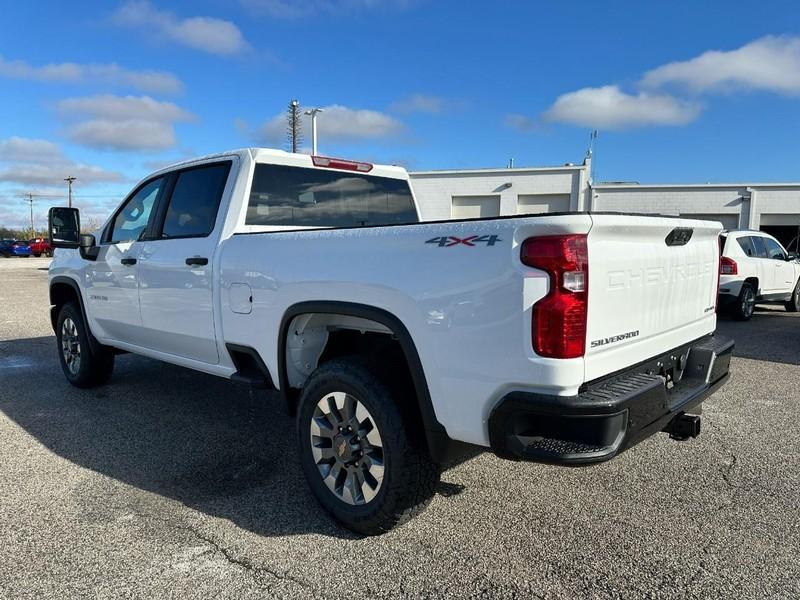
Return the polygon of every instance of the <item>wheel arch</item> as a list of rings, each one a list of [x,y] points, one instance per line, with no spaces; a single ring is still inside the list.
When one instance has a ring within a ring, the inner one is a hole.
[[[443,425],[437,420],[426,378],[416,346],[408,330],[398,317],[386,310],[373,306],[356,303],[336,301],[310,301],[294,304],[286,310],[281,320],[278,343],[278,373],[280,393],[290,413],[294,412],[297,399],[295,388],[290,388],[287,361],[287,344],[289,336],[289,328],[296,317],[311,314],[320,314],[359,318],[375,322],[388,329],[397,340],[405,358],[416,394],[417,406],[422,421],[429,450],[434,460],[442,461],[447,456],[451,441]]]
[[[760,291],[759,288],[759,278],[756,276],[751,276],[746,278],[743,282],[749,284],[753,287],[755,293],[758,297]]]
[[[51,279],[49,286],[49,298],[51,306],[50,316],[53,329],[56,332],[59,313],[62,306],[74,300],[77,304],[89,336],[90,349],[94,352],[98,351],[101,345],[92,332],[87,315],[85,306],[79,284],[73,278],[65,276],[56,276]]]
[[[75,301],[79,306],[84,322],[87,322],[85,308],[78,283],[72,278],[64,276],[58,276],[51,279],[49,286],[49,297],[51,308],[51,324],[55,332],[60,307],[71,301]]]

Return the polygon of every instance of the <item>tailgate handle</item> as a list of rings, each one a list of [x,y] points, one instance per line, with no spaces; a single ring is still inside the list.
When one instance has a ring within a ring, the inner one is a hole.
[[[680,227],[674,229],[666,236],[665,240],[666,246],[682,246],[687,244],[690,240],[693,234],[693,228],[686,228]]]

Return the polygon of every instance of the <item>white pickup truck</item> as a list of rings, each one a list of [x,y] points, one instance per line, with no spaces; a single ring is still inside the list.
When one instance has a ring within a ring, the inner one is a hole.
[[[726,381],[733,342],[715,334],[720,225],[706,221],[634,215],[578,213],[421,223],[406,172],[402,168],[261,149],[244,149],[186,161],[159,171],[140,182],[95,235],[81,235],[77,210],[51,208],[49,233],[56,251],[49,272],[53,325],[64,375],[76,387],[98,386],[110,378],[116,353],[132,352],[222,377],[277,390],[297,420],[297,442],[305,475],[319,503],[349,528],[369,535],[386,531],[421,510],[432,497],[442,466],[466,444],[490,449],[501,457],[561,464],[587,464],[609,459],[660,430],[682,440],[699,434],[698,405]]]

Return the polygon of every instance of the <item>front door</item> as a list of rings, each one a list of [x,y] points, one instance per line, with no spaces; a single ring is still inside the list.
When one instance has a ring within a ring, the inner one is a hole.
[[[217,215],[232,162],[227,160],[188,168],[173,174],[172,193],[163,200],[153,238],[145,243],[139,255],[139,295],[143,329],[146,333],[147,348],[210,364],[219,363],[216,340],[213,305],[213,260],[222,224]]]
[[[153,210],[159,197],[164,192],[166,179],[162,177],[143,183],[120,207],[100,241],[97,260],[87,263],[85,287],[88,306],[87,314],[92,323],[92,330],[101,338],[142,345],[142,325],[139,306],[139,278],[138,259],[144,243],[140,240],[154,214]]]

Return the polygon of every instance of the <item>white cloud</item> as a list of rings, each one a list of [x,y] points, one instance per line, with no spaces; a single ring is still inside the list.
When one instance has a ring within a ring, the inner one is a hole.
[[[780,36],[767,36],[730,51],[710,50],[690,60],[669,63],[647,72],[641,80],[641,85],[647,88],[653,88],[671,84],[682,85],[695,92],[726,91],[746,89],[763,90],[787,94],[800,94],[800,37]]]
[[[302,2],[297,0],[240,0],[242,5],[252,13],[282,19],[293,19],[321,14],[344,14],[348,15],[354,12],[366,10],[374,10],[383,8],[396,9],[404,9],[415,4],[417,0],[306,0]]]
[[[100,167],[77,162],[66,157],[58,145],[46,140],[16,137],[0,140],[0,183],[16,183],[24,185],[54,186],[63,184],[63,178],[68,175],[74,175],[84,184],[123,181],[123,176],[119,173],[106,170]]]
[[[401,113],[420,113],[437,114],[443,111],[446,107],[446,103],[445,99],[437,96],[418,94],[414,94],[406,98],[398,101],[391,105],[391,110]]]
[[[0,169],[0,182],[11,182],[26,185],[56,185],[63,182],[64,177],[71,175],[76,177],[84,184],[111,182],[119,182],[124,180],[122,175],[112,171],[108,171],[100,167],[69,161],[59,164],[16,164]]]
[[[197,50],[220,55],[233,55],[247,50],[249,45],[238,27],[231,21],[204,16],[185,18],[179,18],[170,12],[159,10],[146,0],[134,0],[126,3],[114,14],[113,21],[120,25],[134,27],[146,32],[154,33],[162,38]]]
[[[683,101],[668,95],[640,92],[634,95],[623,92],[615,84],[595,88],[589,87],[561,95],[542,116],[546,121],[606,129],[619,129],[648,126],[664,126],[685,125],[696,118],[702,109],[699,105]]]
[[[0,76],[9,78],[53,83],[74,84],[100,83],[108,85],[132,88],[147,92],[173,94],[182,91],[183,85],[179,79],[170,73],[148,70],[133,70],[122,67],[115,63],[101,64],[84,64],[68,62],[34,66],[22,60],[7,60],[0,55]]]
[[[403,131],[403,125],[399,120],[378,111],[363,109],[354,109],[339,105],[332,105],[323,108],[323,112],[317,116],[318,135],[321,143],[341,141],[349,141],[391,137],[397,135]],[[259,142],[279,147],[284,145],[286,138],[286,113],[280,113],[265,123],[255,132],[255,136]],[[303,114],[302,130],[306,138],[310,136],[310,118]]]
[[[105,94],[86,97],[71,98],[60,101],[57,107],[61,113],[69,115],[87,115],[98,118],[117,119],[137,119],[161,122],[190,121],[194,119],[193,115],[173,103],[164,101],[158,101],[146,96],[118,96]]]
[[[14,136],[0,141],[0,162],[31,162],[35,163],[39,162],[43,163],[51,161],[59,161],[63,160],[63,153],[58,145],[50,141],[39,139],[22,138],[17,136]]]
[[[174,123],[192,121],[196,118],[189,112],[170,102],[158,101],[146,96],[139,97],[131,96],[98,95],[87,97],[65,99],[59,102],[57,108],[61,115],[72,122],[67,129],[67,135],[74,142],[94,148],[117,150],[159,150],[173,147],[176,143]]]

